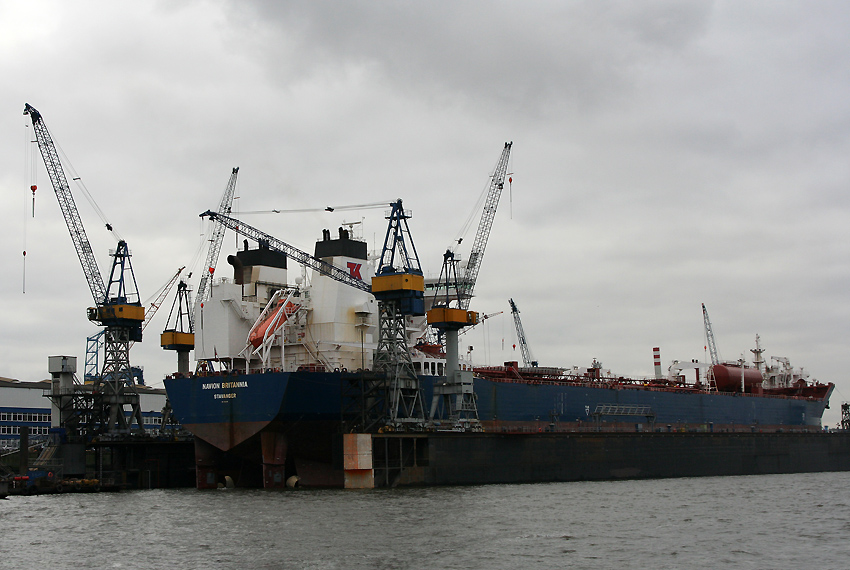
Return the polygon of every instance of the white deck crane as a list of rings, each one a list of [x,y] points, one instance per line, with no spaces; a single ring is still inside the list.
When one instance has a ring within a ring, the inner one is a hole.
[[[27,103],[23,113],[30,116],[40,151],[96,306],[88,309],[88,319],[105,328],[104,339],[105,353],[102,373],[95,378],[91,393],[79,395],[77,423],[85,426],[85,436],[94,436],[102,433],[113,434],[128,434],[135,419],[139,433],[145,433],[137,391],[133,382],[129,358],[129,347],[132,342],[141,340],[145,309],[141,304],[130,260],[131,255],[125,240],[119,240],[115,251],[111,253],[113,261],[108,283],[103,279],[75,203],[54,143],[40,113]],[[125,412],[125,405],[131,408],[129,422]],[[113,230],[107,223],[107,229]]]
[[[702,308],[704,319],[704,323],[707,346],[710,354],[711,364],[716,365],[720,364],[720,362],[711,323],[705,305],[702,303]]]
[[[519,314],[520,313],[512,297],[509,302],[514,321],[518,339],[520,346],[524,364],[525,367],[538,367],[538,361],[534,360],[527,342],[524,332]]]
[[[705,306],[703,302],[702,307],[704,322],[706,341],[710,356],[711,362],[711,366],[709,367],[706,375],[709,391],[716,391],[717,389],[716,381],[714,375],[714,366],[721,364],[716,346],[715,339],[711,323]]]

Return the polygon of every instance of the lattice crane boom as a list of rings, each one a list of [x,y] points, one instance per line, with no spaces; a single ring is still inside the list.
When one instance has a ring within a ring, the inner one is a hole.
[[[24,114],[30,116],[42,157],[70,234],[95,303],[100,305],[107,297],[107,290],[100,270],[95,258],[58,155],[55,145],[40,113],[29,104],[25,104]]]
[[[222,214],[207,211],[199,215],[203,217],[207,217],[225,227],[266,246],[270,249],[284,254],[298,263],[311,268],[326,276],[366,292],[371,292],[371,285],[365,281],[352,277],[349,272],[332,265],[294,247],[241,221]]]
[[[702,303],[702,308],[704,319],[704,323],[706,339],[710,355],[712,365],[716,365],[721,364],[716,346],[715,339],[711,323],[705,305]]]
[[[464,310],[468,309],[492,226],[505,180],[512,142],[506,142],[499,160],[491,178],[490,186],[477,232],[463,276],[459,298],[460,308]]]
[[[514,321],[518,339],[520,346],[524,364],[527,367],[534,367],[538,366],[538,362],[533,359],[522,325],[519,313],[520,313],[513,299],[509,299],[509,302]]]
[[[206,299],[209,288],[209,283],[212,279],[220,252],[226,227],[214,221],[208,254],[196,295],[193,308],[190,314],[190,319],[193,326],[194,316],[197,309]],[[239,167],[234,167],[227,185],[223,194],[217,211],[218,215],[229,215],[231,212]]]

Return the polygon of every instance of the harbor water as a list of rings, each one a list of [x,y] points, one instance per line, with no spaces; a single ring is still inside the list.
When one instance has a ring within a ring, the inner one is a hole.
[[[808,474],[401,489],[357,491],[331,490],[164,490],[13,497],[0,502],[0,568],[100,569],[125,568],[166,569],[549,569],[560,568],[617,569],[635,568],[672,569],[747,568],[843,569],[850,566],[850,472]]]

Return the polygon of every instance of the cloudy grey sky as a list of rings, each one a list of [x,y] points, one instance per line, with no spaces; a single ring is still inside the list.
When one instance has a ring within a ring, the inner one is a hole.
[[[588,365],[594,357],[619,374],[652,374],[652,346],[661,346],[663,362],[705,357],[701,303],[707,303],[722,358],[748,357],[758,333],[768,356],[786,356],[818,379],[838,384],[825,423],[838,422],[840,402],[850,398],[847,359],[850,336],[850,6],[845,2],[650,1],[482,2],[62,2],[0,2],[0,127],[3,271],[0,294],[0,376],[29,380],[45,379],[48,354],[72,354],[84,359],[85,337],[97,330],[84,316],[92,300],[40,157],[36,156],[36,210],[32,217],[29,119],[21,114],[25,102],[36,107],[95,201],[130,247],[143,302],[183,264],[198,272],[198,251],[207,228],[197,214],[216,206],[233,166],[240,166],[237,210],[296,209],[401,199],[414,215],[410,225],[425,272],[438,273],[443,252],[469,218],[506,141],[513,140],[512,184],[502,198],[471,308],[484,313],[506,311],[463,337],[480,362],[519,359],[506,300],[515,298],[535,357],[544,365]],[[308,251],[323,229],[362,219],[370,246],[381,240],[386,226],[381,211],[246,216],[251,224]],[[170,299],[131,356],[155,386],[177,363],[158,347]],[[73,191],[103,272],[115,241],[75,185]],[[229,234],[224,253],[236,245]]]

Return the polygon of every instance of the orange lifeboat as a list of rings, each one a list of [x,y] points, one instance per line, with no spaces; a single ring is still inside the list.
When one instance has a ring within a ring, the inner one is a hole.
[[[249,342],[256,348],[262,344],[268,330],[273,325],[275,330],[284,324],[289,316],[293,314],[300,306],[288,301],[284,304],[280,303],[278,307],[272,311],[260,324],[253,329],[248,338]],[[282,315],[279,314],[283,311]]]

